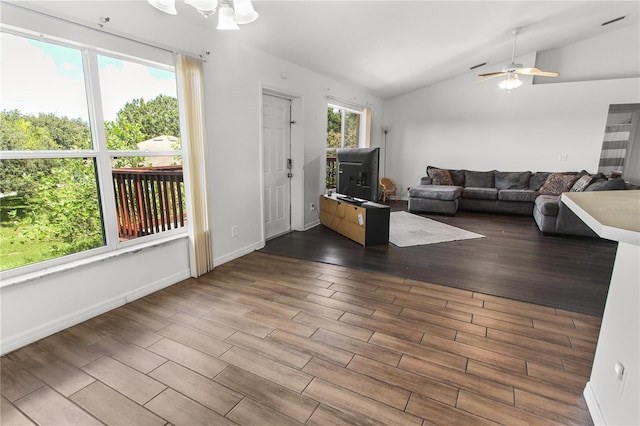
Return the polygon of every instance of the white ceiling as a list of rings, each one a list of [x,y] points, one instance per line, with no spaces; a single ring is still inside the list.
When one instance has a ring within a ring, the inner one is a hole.
[[[234,39],[335,79],[355,85],[382,99],[386,99],[469,72],[470,67],[487,61],[486,66],[472,72],[476,73],[499,70],[510,61],[513,42],[512,28],[522,27],[518,40],[517,56],[559,47],[630,25],[638,27],[639,1],[384,1],[366,0],[354,1],[254,0],[254,6],[261,16],[253,23],[242,26],[240,31],[222,32],[215,30],[217,15],[206,20],[190,6],[177,1],[178,16],[171,16],[158,11],[142,0],[134,1],[76,1],[68,2],[44,1],[12,2],[59,15],[95,26],[101,16],[109,16],[111,20],[105,29],[150,40],[160,38],[169,46],[173,40],[178,44],[190,34],[188,46],[173,46],[195,52],[207,50],[210,40]],[[601,23],[625,15],[625,20],[603,27]],[[176,35],[173,39],[166,32]]]

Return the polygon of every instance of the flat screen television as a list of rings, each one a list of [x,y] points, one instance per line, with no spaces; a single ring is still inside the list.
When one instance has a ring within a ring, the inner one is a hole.
[[[378,201],[379,159],[379,148],[342,148],[337,150],[337,193],[345,195],[373,201]]]

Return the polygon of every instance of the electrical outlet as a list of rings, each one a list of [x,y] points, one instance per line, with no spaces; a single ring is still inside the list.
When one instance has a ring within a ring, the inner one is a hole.
[[[311,211],[315,211],[316,209],[316,207],[314,203],[311,203],[310,205],[310,209]]]
[[[238,235],[238,227],[237,225],[233,225],[231,228],[231,232],[232,238],[236,238]]]
[[[616,375],[616,388],[619,395],[622,395],[627,374],[627,372],[623,364],[619,362],[617,362],[614,366],[614,371]]]
[[[560,161],[566,162],[568,159],[568,154],[564,153],[560,153],[562,154],[559,154],[558,159]]]

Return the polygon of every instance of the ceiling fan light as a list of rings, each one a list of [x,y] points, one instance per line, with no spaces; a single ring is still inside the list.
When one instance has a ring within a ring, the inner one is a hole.
[[[168,14],[175,15],[178,13],[175,7],[175,0],[147,0],[150,5],[163,12]]]
[[[253,7],[251,0],[234,0],[235,20],[236,24],[247,24],[252,22],[256,20],[259,16]]]
[[[220,30],[238,30],[240,29],[236,23],[234,19],[235,14],[233,9],[227,4],[221,4],[219,11],[219,19],[217,29]]]
[[[512,74],[514,75],[510,75],[504,80],[499,83],[499,88],[506,90],[510,90],[515,89],[521,86],[523,82],[519,79],[517,74]]]
[[[214,14],[216,10],[218,4],[218,0],[185,0],[185,4],[188,4],[194,7],[200,13],[206,18]]]

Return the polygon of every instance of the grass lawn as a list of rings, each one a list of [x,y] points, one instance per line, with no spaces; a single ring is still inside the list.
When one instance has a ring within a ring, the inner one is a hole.
[[[0,222],[0,270],[6,270],[38,262],[50,259],[58,256],[51,251],[52,242],[41,242],[25,241],[18,238],[13,240],[19,234],[20,230],[13,222]]]

